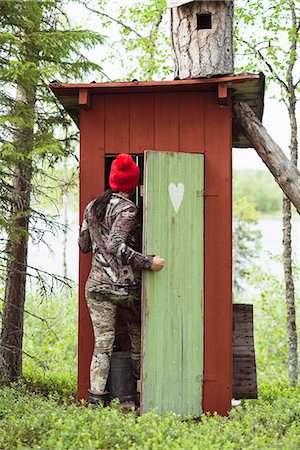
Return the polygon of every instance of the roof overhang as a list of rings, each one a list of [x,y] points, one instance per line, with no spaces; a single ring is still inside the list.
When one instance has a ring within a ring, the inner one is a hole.
[[[131,93],[171,92],[202,91],[215,91],[219,98],[219,103],[225,105],[227,97],[227,92],[231,92],[231,98],[233,102],[241,101],[247,102],[259,119],[262,120],[264,101],[264,95],[265,77],[261,72],[260,74],[247,74],[205,79],[207,78],[168,81],[144,82],[135,81],[129,82],[98,83],[80,84],[63,84],[56,82],[51,83],[50,87],[53,92],[73,119],[79,129],[79,112],[81,107],[89,107],[89,103],[92,95],[102,94]],[[232,135],[233,147],[243,148],[252,147],[252,145],[245,136],[233,116],[232,127]]]

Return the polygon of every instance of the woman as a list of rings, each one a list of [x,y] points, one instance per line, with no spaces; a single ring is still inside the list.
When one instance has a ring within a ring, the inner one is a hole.
[[[159,256],[145,256],[137,251],[137,245],[138,231],[137,206],[129,199],[139,182],[140,170],[129,154],[119,154],[112,164],[109,179],[110,188],[99,197],[88,204],[85,210],[79,241],[80,250],[84,253],[93,251],[92,264],[86,286],[86,298],[93,326],[95,339],[94,352],[90,368],[90,379],[89,402],[93,404],[102,403],[107,406],[110,398],[109,393],[105,390],[110,366],[110,357],[112,353],[115,336],[116,307],[122,308],[126,317],[131,345],[131,354],[135,379],[139,380],[141,335],[140,326],[140,287],[142,270],[160,271],[164,266],[164,260]]]

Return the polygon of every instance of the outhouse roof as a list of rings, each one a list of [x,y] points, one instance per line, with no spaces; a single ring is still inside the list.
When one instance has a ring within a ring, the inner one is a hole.
[[[192,0],[188,1],[184,0],[167,0],[167,5],[169,8],[176,7],[189,3],[192,3],[196,1],[208,1],[206,0]],[[233,1],[231,0],[212,0],[215,1]]]
[[[262,120],[264,101],[264,76],[261,72],[260,74],[245,74],[222,77],[167,81],[155,81],[147,82],[141,81],[102,83],[98,83],[94,82],[86,84],[63,84],[59,82],[51,82],[50,88],[79,127],[79,114],[80,106],[87,105],[80,100],[80,94],[84,99],[85,92],[89,95],[102,94],[131,93],[177,92],[196,91],[213,91],[218,92],[218,86],[226,84],[231,93],[232,101],[240,101],[247,102],[260,120]],[[233,116],[232,125],[232,143],[233,147],[243,148],[252,147],[252,145],[248,140]]]

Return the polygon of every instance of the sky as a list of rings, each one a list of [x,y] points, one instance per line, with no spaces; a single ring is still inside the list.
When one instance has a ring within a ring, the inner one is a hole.
[[[287,156],[289,155],[289,143],[290,135],[288,117],[287,111],[284,104],[273,98],[275,93],[274,88],[270,87],[265,93],[264,106],[263,124],[275,142],[280,146]],[[233,169],[242,170],[268,170],[254,149],[233,149]],[[82,5],[74,4],[72,1],[68,3],[68,11],[74,24],[88,27],[104,34],[108,34],[108,29],[103,30],[99,29],[99,22],[95,16],[88,13]],[[115,78],[122,78],[122,68],[114,64],[113,68],[109,62],[106,66],[104,63],[104,72],[108,74],[114,74]],[[109,31],[108,39],[116,40],[118,36],[118,32],[117,27],[111,27]],[[114,16],[118,7],[120,0],[110,3],[109,13]],[[88,53],[89,57],[96,62],[98,62],[99,50],[95,49]],[[121,4],[125,6],[131,4],[133,0],[122,0]],[[108,51],[108,47],[105,48],[101,47],[101,55],[104,51]],[[97,3],[96,0],[92,0],[91,3]]]
[[[289,149],[289,141],[290,135],[287,111],[283,103],[281,103],[277,100],[269,98],[273,96],[273,92],[271,89],[265,93],[265,102],[263,120],[262,122],[274,141],[279,145],[284,152],[288,155]],[[254,149],[233,149],[233,168],[237,170],[245,170],[249,169],[256,170],[268,170]]]

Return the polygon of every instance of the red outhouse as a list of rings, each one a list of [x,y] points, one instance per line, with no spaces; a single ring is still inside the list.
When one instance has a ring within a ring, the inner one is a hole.
[[[86,205],[106,188],[111,158],[122,151],[135,155],[140,162],[145,151],[196,154],[203,154],[204,168],[204,190],[198,189],[197,195],[202,196],[204,208],[203,214],[203,343],[202,347],[203,373],[197,380],[200,394],[201,411],[225,414],[230,410],[232,395],[232,192],[232,147],[250,147],[234,119],[231,108],[232,101],[246,101],[261,119],[262,114],[264,79],[262,75],[237,75],[218,78],[181,80],[158,82],[137,82],[74,84],[51,84],[51,88],[80,129],[80,219]],[[78,399],[86,398],[89,385],[89,369],[93,348],[93,333],[84,295],[84,288],[90,266],[90,256],[81,254],[79,273],[79,330],[78,353]],[[151,376],[144,370],[144,392]],[[192,233],[197,234],[197,229],[192,229]]]

